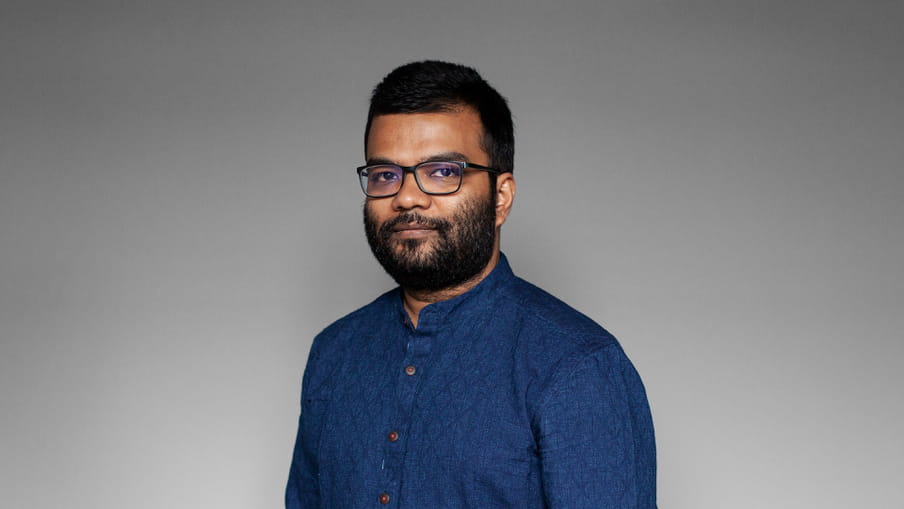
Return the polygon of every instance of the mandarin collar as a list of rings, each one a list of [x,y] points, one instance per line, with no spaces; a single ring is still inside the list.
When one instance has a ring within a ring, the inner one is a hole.
[[[496,288],[510,281],[515,277],[504,254],[500,253],[499,260],[493,270],[482,280],[467,292],[450,299],[429,304],[421,309],[418,319],[417,333],[429,333],[442,328],[457,318],[474,314],[482,310],[491,309]],[[410,327],[410,321],[402,303],[402,292],[400,287],[398,293],[397,308],[403,322]]]

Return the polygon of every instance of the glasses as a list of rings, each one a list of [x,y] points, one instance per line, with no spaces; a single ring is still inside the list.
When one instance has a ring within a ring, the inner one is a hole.
[[[406,173],[412,173],[419,188],[423,193],[430,195],[445,195],[455,193],[460,189],[465,169],[474,169],[496,174],[505,173],[501,170],[463,161],[428,161],[412,166],[403,166],[392,164],[378,164],[361,166],[356,169],[362,189],[368,197],[377,198],[389,197],[397,194],[400,190]]]

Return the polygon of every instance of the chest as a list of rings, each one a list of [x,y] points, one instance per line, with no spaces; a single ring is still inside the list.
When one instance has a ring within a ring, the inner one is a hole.
[[[370,336],[356,350],[345,355],[329,383],[319,385],[331,389],[316,398],[324,403],[318,424],[317,453],[322,482],[344,491],[402,490],[404,486],[417,489],[420,497],[430,490],[460,492],[474,486],[499,485],[500,489],[534,482],[537,468],[536,448],[527,408],[526,393],[531,379],[519,361],[514,338],[471,330],[457,334]]]

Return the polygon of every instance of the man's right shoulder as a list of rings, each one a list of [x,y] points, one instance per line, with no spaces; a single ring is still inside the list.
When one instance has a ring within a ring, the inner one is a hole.
[[[364,345],[356,342],[366,342],[371,336],[375,324],[386,320],[382,318],[394,312],[394,307],[397,309],[398,289],[384,293],[370,303],[348,314],[332,323],[315,336],[308,355],[303,384],[303,394],[321,392],[325,384],[341,366],[345,365],[348,356],[364,350]]]
[[[322,343],[331,343],[337,340],[342,341],[347,338],[357,335],[363,329],[370,329],[379,321],[397,310],[400,297],[398,287],[384,293],[366,305],[359,308],[336,320],[321,331],[314,339],[314,344],[312,348]]]

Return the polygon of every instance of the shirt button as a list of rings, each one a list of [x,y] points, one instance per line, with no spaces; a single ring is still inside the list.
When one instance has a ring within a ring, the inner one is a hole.
[[[383,493],[379,495],[379,500],[381,504],[385,505],[389,503],[390,499],[389,495],[387,493]]]
[[[399,439],[399,435],[397,431],[392,431],[388,433],[388,440],[391,442],[395,442]]]
[[[416,367],[413,365],[407,365],[404,370],[406,375],[411,376],[415,374],[416,372]]]

